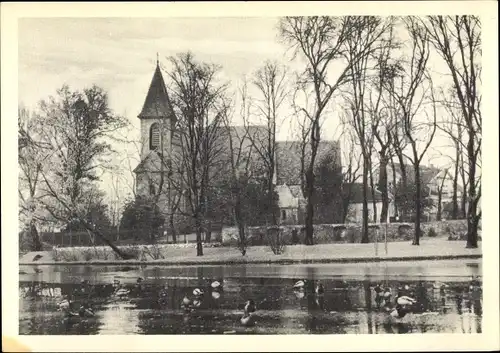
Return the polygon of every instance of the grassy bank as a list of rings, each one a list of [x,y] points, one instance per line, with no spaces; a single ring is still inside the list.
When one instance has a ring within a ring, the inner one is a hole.
[[[20,258],[20,264],[26,265],[47,264],[136,264],[149,263],[170,265],[225,264],[250,263],[324,263],[346,262],[399,261],[429,260],[465,258],[481,258],[481,248],[475,249],[466,249],[464,242],[452,242],[440,239],[426,239],[421,241],[421,246],[413,246],[409,241],[399,242],[392,242],[387,244],[388,251],[386,256],[383,243],[378,244],[378,250],[376,254],[375,244],[320,244],[312,246],[299,245],[287,246],[283,254],[276,256],[268,246],[254,246],[248,248],[246,256],[242,256],[238,249],[225,247],[205,247],[203,257],[197,257],[194,244],[180,245],[134,246],[122,247],[127,253],[134,254],[134,260],[121,260],[115,256],[109,248],[101,247],[93,247],[63,248],[50,251],[28,253]],[[33,261],[34,255],[42,255],[39,260]]]

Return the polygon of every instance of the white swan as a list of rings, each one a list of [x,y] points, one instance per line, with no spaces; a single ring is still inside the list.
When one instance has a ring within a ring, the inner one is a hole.
[[[303,289],[305,286],[305,282],[304,280],[300,280],[296,282],[293,287],[295,289]]]
[[[406,305],[410,306],[416,304],[417,302],[415,299],[407,296],[399,296],[397,299],[397,304],[402,305]]]
[[[214,289],[220,289],[222,285],[221,284],[219,281],[215,281],[211,283],[211,287]]]
[[[119,298],[123,298],[128,296],[130,292],[131,291],[125,288],[120,288],[115,292],[115,296],[117,296]]]
[[[203,295],[203,291],[198,288],[195,288],[193,291],[193,295],[197,297],[201,297],[199,296]]]

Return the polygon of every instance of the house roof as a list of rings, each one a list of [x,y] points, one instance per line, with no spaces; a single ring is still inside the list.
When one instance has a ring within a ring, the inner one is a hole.
[[[302,184],[300,175],[301,171],[301,143],[298,141],[277,141],[276,151],[277,149],[277,184],[298,185]],[[340,165],[340,146],[338,141],[328,140],[322,140],[319,144],[316,159],[316,164],[328,155],[333,155],[334,160]]]
[[[421,165],[420,168],[420,174],[422,182],[423,185],[427,185],[431,183],[434,178],[440,173],[443,171],[439,168],[432,166],[425,166]],[[410,164],[405,164],[405,168],[406,172],[407,173],[409,178],[412,179],[414,174],[414,166]],[[400,166],[402,165],[398,163],[393,164],[395,165],[396,171],[400,173],[401,169]]]
[[[233,144],[234,152],[238,153],[237,149],[240,147],[240,140],[244,137],[248,130],[248,135],[241,145],[242,148],[246,150],[252,146],[251,138],[257,146],[264,146],[267,142],[268,132],[266,126],[254,125],[248,127],[242,126],[223,126],[219,127],[220,131],[217,135],[216,148],[219,152],[214,160],[215,165],[214,174],[226,173],[229,166],[229,134],[233,139]],[[300,170],[300,143],[297,141],[277,141],[276,146],[276,179],[277,185],[285,184],[289,186],[290,190],[294,197],[302,198]],[[340,149],[338,141],[322,140],[319,145],[316,161],[318,162],[327,156],[333,154],[334,159],[340,163]],[[154,163],[158,159],[158,155],[153,157],[151,152],[139,164],[134,170],[135,173],[149,170],[148,163]],[[262,167],[261,156],[254,149],[251,155],[252,169],[252,173],[259,173],[259,168]],[[243,158],[244,154],[240,156]]]
[[[175,117],[170,101],[160,68],[158,62],[142,109],[138,116],[140,119],[151,118],[156,118]]]
[[[352,203],[362,203],[363,201],[363,184],[361,183],[354,183],[349,185],[349,184],[344,187],[349,188],[347,187],[351,186],[350,201]],[[375,201],[378,202],[382,201],[382,194],[377,190],[375,190]],[[370,186],[368,186],[368,188],[367,193],[368,191],[367,200],[368,202],[372,202],[373,200],[372,194]]]

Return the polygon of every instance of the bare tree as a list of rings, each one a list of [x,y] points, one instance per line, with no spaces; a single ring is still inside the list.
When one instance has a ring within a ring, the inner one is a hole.
[[[411,53],[407,64],[399,77],[399,87],[390,93],[394,95],[400,112],[404,133],[411,148],[411,154],[408,158],[412,164],[414,171],[414,179],[416,187],[415,196],[415,237],[412,245],[419,245],[422,204],[420,166],[423,158],[433,140],[437,126],[436,122],[437,116],[433,82],[429,76],[426,68],[430,53],[429,42],[425,31],[414,17],[406,17],[403,21],[410,37],[409,44]],[[427,110],[421,109],[425,98],[430,98],[431,110],[430,117]],[[425,113],[426,119],[422,118]]]
[[[392,88],[393,78],[387,74],[387,67],[393,67],[399,63],[393,56],[393,50],[399,48],[399,44],[395,39],[392,26],[388,32],[386,37],[381,42],[380,49],[373,55],[376,62],[375,71],[369,96],[369,105],[368,109],[371,120],[371,127],[372,133],[379,145],[378,155],[379,161],[379,179],[377,183],[377,189],[381,192],[382,200],[382,208],[380,218],[380,222],[384,222],[387,220],[389,208],[389,191],[388,168],[391,160],[394,154],[393,142],[393,138],[397,138],[395,113],[393,96],[386,89]],[[398,140],[396,145],[401,146]]]
[[[231,126],[230,109],[228,105],[223,112],[223,119],[229,145],[230,177],[231,200],[228,200],[231,207],[235,222],[238,228],[239,238],[239,246],[243,256],[246,254],[246,231],[247,223],[244,210],[245,206],[245,194],[249,180],[252,176],[252,154],[254,147],[258,142],[256,137],[250,138],[250,129],[247,127],[242,130]],[[241,109],[240,114],[245,118],[248,114],[248,100],[246,88],[246,83],[240,88],[241,104]],[[262,154],[261,157],[266,156],[266,154]]]
[[[436,217],[438,221],[440,221],[442,217],[442,197],[444,185],[449,173],[449,169],[445,169],[444,173],[442,177],[440,185],[439,183],[437,189],[438,198],[437,211],[437,215]]]
[[[306,234],[306,244],[313,245],[314,181],[314,168],[320,140],[321,120],[334,93],[338,91],[339,87],[349,80],[349,73],[354,65],[368,55],[373,45],[384,31],[374,24],[379,22],[380,18],[370,17],[347,17],[286,17],[280,20],[279,28],[280,36],[294,51],[295,55],[300,54],[307,62],[299,84],[299,89],[307,96],[313,97],[313,103],[309,106],[303,106],[297,108],[305,117],[308,125],[303,131],[308,133],[309,155],[305,171],[304,195],[307,201],[305,226]],[[375,29],[379,35],[370,36],[370,40],[364,41],[365,45],[355,56],[346,61],[347,45],[348,38],[365,28]],[[341,65],[340,73],[332,80],[331,66],[335,63]]]
[[[42,245],[37,228],[37,222],[43,221],[46,215],[43,215],[43,211],[40,207],[39,195],[43,169],[48,167],[46,162],[50,155],[50,146],[41,140],[42,134],[41,135],[42,123],[38,116],[31,114],[29,110],[24,107],[18,107],[19,156],[18,160],[19,166],[19,185],[18,192],[20,204],[20,218],[24,220],[24,231],[28,234],[32,242],[32,250],[37,251],[42,250]]]
[[[349,142],[349,148],[343,150],[344,159],[342,177],[343,175],[342,186],[342,206],[343,210],[342,215],[342,221],[345,223],[349,210],[354,185],[361,176],[360,172],[361,166],[361,156],[355,148],[356,144],[354,142],[357,138],[351,135],[355,134],[349,130],[343,134],[348,136],[344,139]]]
[[[248,136],[256,153],[257,153],[264,164],[269,199],[268,204],[273,205],[274,185],[274,181],[276,170],[276,137],[278,125],[280,122],[280,113],[288,93],[287,80],[287,70],[285,66],[281,66],[275,62],[267,61],[264,66],[258,69],[255,73],[252,80],[253,86],[257,88],[258,94],[255,101],[256,114],[263,123],[266,129],[266,133],[262,134],[254,129],[254,133],[249,133]],[[273,209],[271,212],[271,225],[277,225],[277,216]],[[245,123],[248,132],[251,128],[247,119]]]
[[[452,202],[451,219],[459,219],[459,210],[466,217],[465,202],[462,202],[459,209],[458,190],[458,182],[460,177],[464,188],[467,183],[465,175],[464,161],[463,157],[466,146],[464,140],[463,127],[461,121],[461,110],[453,90],[452,90],[448,96],[444,92],[440,92],[443,98],[440,102],[448,114],[447,114],[446,118],[439,122],[438,128],[445,133],[452,143],[455,150],[455,156],[451,158],[454,164],[453,181],[453,189]],[[465,190],[465,195],[467,194]]]
[[[386,25],[380,20],[374,19],[359,27],[353,32],[347,42],[347,60],[354,63],[350,71],[350,83],[352,87],[352,91],[346,95],[350,113],[349,120],[357,136],[362,154],[363,158],[363,221],[362,242],[368,242],[368,188],[370,187],[374,209],[374,216],[376,222],[376,204],[374,192],[375,193],[372,170],[372,158],[374,143],[374,130],[377,130],[379,124],[377,115],[372,113],[378,112],[382,95],[382,90],[378,89],[377,97],[369,110],[368,100],[371,96],[372,90],[370,83],[373,79],[373,68],[370,66],[372,57],[380,53],[380,48],[384,48],[384,41],[381,41],[384,32],[380,32],[380,29],[393,28],[390,20]],[[361,60],[356,60],[371,42],[374,47],[376,43],[378,48],[374,48],[370,51],[371,55],[361,55]],[[384,64],[379,62],[379,66]]]
[[[444,60],[451,74],[455,91],[461,111],[461,122],[467,135],[466,153],[468,161],[468,201],[467,220],[468,230],[466,247],[471,248],[477,248],[478,230],[478,225],[481,218],[481,212],[478,207],[481,196],[481,181],[476,169],[481,167],[481,143],[482,139],[481,94],[481,24],[478,16],[429,16],[424,23],[430,40],[437,51]]]
[[[216,82],[219,67],[202,63],[196,61],[191,53],[183,53],[169,59],[173,67],[169,75],[172,82],[173,103],[179,117],[176,132],[179,146],[173,150],[172,161],[175,169],[182,171],[181,184],[184,188],[190,216],[193,220],[196,228],[197,250],[197,256],[203,256],[202,234],[205,221],[207,193],[214,167],[223,148],[219,136],[223,120],[222,112],[225,107],[223,100],[227,86]]]
[[[108,141],[113,138],[113,133],[122,128],[126,125],[126,121],[121,117],[114,115],[108,107],[107,94],[101,88],[94,86],[80,92],[71,90],[65,85],[58,93],[57,97],[52,97],[40,103],[40,114],[43,121],[43,141],[50,145],[51,153],[48,161],[50,168],[41,169],[41,175],[43,182],[41,198],[44,207],[50,214],[55,219],[66,224],[77,221],[90,232],[94,234],[112,248],[114,252],[122,258],[129,258],[86,219],[87,211],[86,206],[87,194],[95,188],[95,182],[100,179],[103,171],[108,165],[113,151]]]

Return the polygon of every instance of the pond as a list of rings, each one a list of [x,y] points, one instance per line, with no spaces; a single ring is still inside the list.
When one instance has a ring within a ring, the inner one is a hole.
[[[37,335],[150,334],[343,334],[454,333],[481,333],[482,301],[481,260],[454,260],[452,261],[401,263],[294,265],[252,265],[185,267],[137,266],[126,267],[108,266],[20,266],[20,334]],[[393,316],[397,293],[413,297],[417,302],[404,307],[406,315]],[[250,316],[244,315],[246,303],[250,300],[256,305]],[[60,305],[68,298],[70,310]],[[220,288],[212,288],[216,281],[222,284]],[[391,297],[383,299],[386,292],[392,293]],[[297,281],[300,288],[293,288]]]

